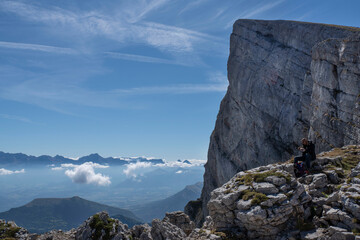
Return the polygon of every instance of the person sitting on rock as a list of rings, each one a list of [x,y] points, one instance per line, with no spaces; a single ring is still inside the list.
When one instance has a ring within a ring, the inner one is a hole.
[[[310,162],[316,159],[315,148],[314,142],[313,144],[312,141],[308,141],[308,139],[304,138],[302,140],[302,144],[303,146],[298,148],[302,153],[302,155],[300,156],[296,156],[294,159],[294,163],[298,163],[300,161],[305,162],[306,164],[307,169],[310,169]]]

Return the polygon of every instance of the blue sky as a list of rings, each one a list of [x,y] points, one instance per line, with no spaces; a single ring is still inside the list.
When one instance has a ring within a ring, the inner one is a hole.
[[[0,151],[11,152],[21,152],[34,155],[49,154],[76,157],[96,152],[104,156],[152,156],[169,160],[184,159],[206,159],[209,138],[214,126],[220,102],[227,89],[226,67],[229,47],[229,38],[234,20],[241,18],[266,19],[284,19],[354,26],[360,27],[360,1],[310,0],[297,1],[293,0],[238,0],[234,1],[200,0],[189,1],[179,0],[140,0],[96,1],[92,0],[34,1],[0,0]]]

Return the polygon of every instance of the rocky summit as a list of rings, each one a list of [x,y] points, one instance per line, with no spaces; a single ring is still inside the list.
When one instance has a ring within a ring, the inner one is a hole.
[[[212,230],[230,233],[238,238],[242,239],[355,239],[355,236],[360,234],[360,146],[349,146],[323,153],[312,164],[311,173],[295,179],[293,163],[273,164],[239,172],[226,183],[212,192],[208,205],[209,215],[205,221],[211,222]]]
[[[360,239],[360,145],[351,145],[319,154],[317,159],[311,163],[311,172],[298,178],[295,177],[292,159],[287,162],[266,165],[237,173],[227,182],[220,187],[212,191],[210,200],[208,204],[209,214],[201,227],[196,228],[195,223],[184,213],[179,211],[166,214],[162,220],[154,219],[150,225],[137,225],[130,228],[117,219],[110,218],[106,212],[101,212],[92,216],[77,228],[66,232],[55,230],[40,235],[28,233],[26,229],[20,228],[13,222],[0,221],[0,238],[33,239],[76,239],[80,240],[95,239],[122,239],[126,240],[135,239],[147,240],[184,239],[190,240],[203,239],[271,239],[281,240],[290,239]]]
[[[229,86],[226,94],[221,103],[215,127],[210,139],[207,162],[205,166],[204,185],[201,198],[203,209],[199,210],[204,216],[208,215],[207,205],[211,191],[223,184],[240,171],[285,160],[297,154],[296,150],[302,138],[307,137],[315,143],[317,152],[326,151],[336,147],[360,143],[360,57],[360,28],[290,21],[240,20],[235,22],[230,40],[230,52],[228,62],[228,74]]]

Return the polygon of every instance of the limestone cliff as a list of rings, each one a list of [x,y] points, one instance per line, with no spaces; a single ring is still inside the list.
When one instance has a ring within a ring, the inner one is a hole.
[[[204,215],[209,215],[206,205],[210,197],[210,192],[227,181],[239,171],[284,160],[299,153],[293,151],[299,146],[300,139],[307,136],[316,143],[317,151],[328,150],[333,147],[340,147],[347,144],[359,144],[360,132],[360,110],[359,106],[360,80],[360,42],[360,29],[356,28],[319,24],[283,21],[237,20],[234,25],[230,40],[230,53],[228,61],[228,75],[229,85],[228,90],[221,104],[214,131],[211,135],[207,162],[205,166],[204,185],[201,197]]]

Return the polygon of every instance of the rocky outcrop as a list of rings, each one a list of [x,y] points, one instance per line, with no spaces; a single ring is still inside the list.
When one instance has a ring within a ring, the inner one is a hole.
[[[215,189],[211,194],[211,198],[208,204],[209,216],[204,225],[209,225],[208,230],[215,232],[231,233],[240,239],[354,239],[360,232],[360,185],[358,184],[360,176],[360,146],[351,146],[325,153],[316,161],[312,163],[312,174],[306,175],[298,179],[294,177],[293,163],[273,164],[237,173],[234,177],[219,188]]]
[[[204,216],[208,215],[207,204],[210,198],[210,192],[225,183],[239,171],[288,159],[298,153],[293,151],[299,146],[301,138],[310,137],[316,144],[317,152],[349,144],[360,144],[360,114],[359,101],[360,86],[359,29],[347,27],[319,24],[283,21],[239,20],[235,22],[230,41],[230,53],[228,63],[228,75],[229,85],[228,90],[221,104],[214,131],[211,135],[207,162],[205,166],[204,185],[201,198]]]
[[[136,225],[130,228],[117,219],[110,218],[107,212],[100,212],[92,216],[85,221],[77,228],[65,232],[60,230],[54,230],[40,235],[36,234],[30,234],[26,229],[18,227],[14,222],[5,222],[4,220],[0,220],[0,240],[4,237],[11,237],[24,240],[43,240],[47,239],[70,240],[91,240],[95,239],[104,240],[158,240],[172,239],[175,240],[190,239],[198,239],[188,237],[195,227],[195,225],[185,213],[178,211],[177,212],[167,213],[163,220],[155,219],[152,222],[152,228],[148,224],[140,225]],[[192,236],[198,236],[195,232]]]

